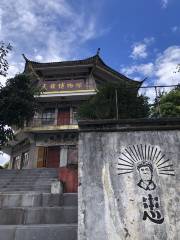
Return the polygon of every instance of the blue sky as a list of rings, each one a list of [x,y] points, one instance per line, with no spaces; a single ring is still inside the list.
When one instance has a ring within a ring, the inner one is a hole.
[[[41,62],[80,59],[94,55],[99,47],[101,48],[100,55],[107,64],[124,74],[132,78],[141,80],[148,76],[148,79],[144,85],[153,84],[164,85],[180,83],[180,73],[176,72],[176,67],[180,60],[180,23],[179,19],[180,7],[180,0],[101,0],[97,1],[93,0],[89,1],[85,0],[12,0],[0,0],[0,41],[11,42],[13,49],[9,57],[10,68],[9,71],[9,77],[23,70],[24,62],[21,54],[23,53],[30,59]],[[152,98],[153,94],[150,90],[145,93]],[[1,77],[0,82],[5,83],[5,78]]]

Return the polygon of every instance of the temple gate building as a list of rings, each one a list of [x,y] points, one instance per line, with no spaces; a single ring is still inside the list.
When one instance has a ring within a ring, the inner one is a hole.
[[[131,82],[137,86],[140,86],[142,82],[135,81],[126,77],[105,64],[98,54],[94,56],[83,60],[42,63],[36,62],[29,60],[23,55],[25,60],[25,66],[24,73],[31,73],[42,85],[44,89],[43,93],[39,96],[37,96],[40,107],[38,112],[34,116],[33,120],[27,124],[23,129],[17,130],[15,140],[9,143],[8,147],[4,150],[11,155],[10,164],[10,168],[14,169],[35,168],[43,168],[41,167],[54,168],[63,167],[69,165],[77,165],[78,161],[78,153],[77,148],[78,134],[77,111],[78,106],[87,100],[97,92],[99,86],[110,81],[116,83],[120,81],[129,83]]]

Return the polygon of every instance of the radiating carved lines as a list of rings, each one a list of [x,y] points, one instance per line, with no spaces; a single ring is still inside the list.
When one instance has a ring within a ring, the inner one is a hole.
[[[132,173],[133,171],[137,166],[140,162],[148,162],[152,164],[157,170],[159,174],[165,175],[169,175],[174,176],[175,174],[172,162],[168,159],[166,159],[165,154],[162,154],[162,151],[158,147],[150,145],[137,144],[139,145],[132,145],[127,147],[122,151],[120,156],[118,160],[117,169],[119,175],[128,173]]]
[[[138,162],[138,159],[136,155],[132,149],[131,148],[130,146],[129,148],[135,159],[135,162]]]
[[[117,169],[118,171],[118,175],[123,174],[129,173],[133,172],[134,163],[133,161],[129,161],[129,158],[124,154],[121,155],[125,158],[120,158],[119,156]]]
[[[141,148],[142,155],[142,159],[145,160],[143,152],[143,148],[142,144],[140,144]]]

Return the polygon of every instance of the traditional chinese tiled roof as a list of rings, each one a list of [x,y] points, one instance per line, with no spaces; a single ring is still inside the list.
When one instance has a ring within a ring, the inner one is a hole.
[[[32,61],[28,59],[23,55],[24,59],[26,60],[25,71],[29,63],[32,66],[35,71],[38,69],[44,69],[47,67],[63,67],[70,66],[85,65],[90,65],[90,67],[97,66],[101,67],[103,69],[108,71],[121,79],[134,82],[135,83],[139,85],[141,85],[143,81],[140,81],[140,82],[129,78],[115,70],[110,67],[104,63],[104,62],[98,54],[94,55],[94,56],[81,60],[65,61],[53,62],[39,63],[41,62]]]
[[[54,66],[52,67],[59,66],[61,67],[66,66],[80,65],[89,64],[93,64],[95,62],[97,55],[93,56],[92,57],[81,60],[64,61],[54,62],[50,62],[42,63],[34,61],[27,59],[24,55],[24,57],[26,61],[26,63],[31,63],[31,65],[35,68],[44,68],[48,66]]]
[[[122,79],[126,80],[130,81],[128,80],[136,82],[141,85],[143,81],[141,82],[131,79],[122,74],[115,70],[110,67],[104,63],[104,62],[98,55],[98,63],[104,68],[108,71],[116,75]]]

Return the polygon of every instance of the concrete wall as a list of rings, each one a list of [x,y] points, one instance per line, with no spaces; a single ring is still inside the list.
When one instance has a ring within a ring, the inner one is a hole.
[[[121,124],[115,123],[110,126],[104,123],[98,126],[85,124],[80,124],[81,130],[79,138],[79,240],[123,240],[127,239],[134,240],[176,240],[180,239],[180,216],[179,199],[180,187],[179,183],[180,177],[180,170],[179,166],[180,154],[180,126],[179,122],[170,122],[163,124],[159,122],[139,123],[125,123]]]

